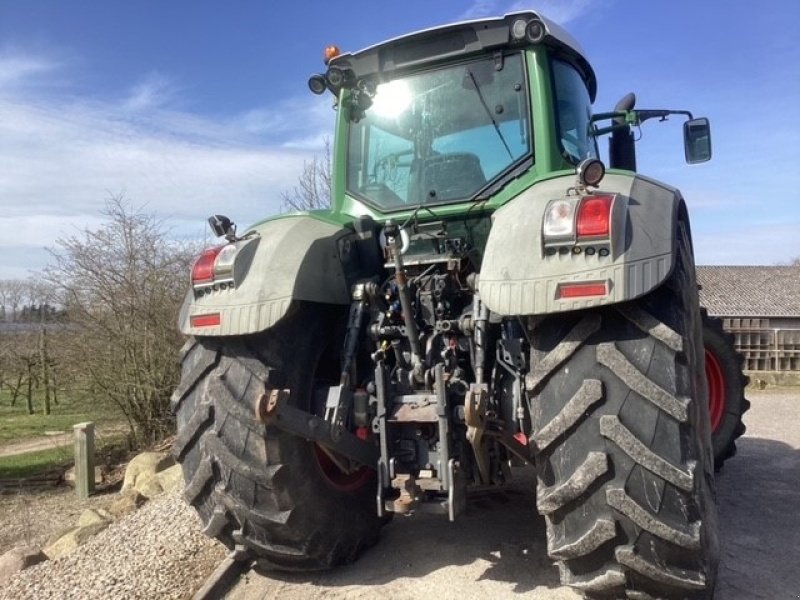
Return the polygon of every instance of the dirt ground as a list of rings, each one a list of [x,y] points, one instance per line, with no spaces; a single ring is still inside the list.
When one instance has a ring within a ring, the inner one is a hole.
[[[22,441],[10,443],[0,447],[0,458],[62,447],[66,447],[74,442],[74,435],[67,433],[59,433],[53,435],[27,439]]]
[[[464,600],[489,598],[576,599],[580,596],[558,584],[558,574],[547,558],[543,520],[534,513],[531,471],[527,470],[512,490],[501,496],[473,499],[469,514],[452,524],[441,517],[426,515],[395,519],[384,531],[381,541],[355,564],[334,571],[309,575],[287,574],[266,576],[251,571],[226,595],[227,600],[377,598],[390,599],[435,598]],[[800,388],[748,392],[753,405],[745,420],[749,431],[739,442],[739,452],[717,477],[721,527],[721,562],[715,600],[800,599],[800,396]]]
[[[46,435],[0,445],[0,458],[56,448],[71,446],[74,442],[74,432],[56,432]],[[127,426],[118,424],[116,425],[108,425],[96,430],[96,444],[101,444],[103,440],[115,435],[126,433],[128,430]]]

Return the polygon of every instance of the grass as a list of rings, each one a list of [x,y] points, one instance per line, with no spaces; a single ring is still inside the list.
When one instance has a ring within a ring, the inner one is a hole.
[[[42,436],[51,431],[70,432],[75,424],[87,421],[94,421],[98,428],[110,425],[124,423],[124,417],[116,407],[106,402],[97,402],[75,394],[59,394],[59,404],[51,403],[51,415],[43,415],[43,404],[40,398],[34,396],[34,408],[35,412],[32,416],[27,413],[26,400],[20,394],[15,405],[11,407],[11,395],[5,388],[0,395],[0,446],[17,441]]]
[[[127,424],[121,412],[109,403],[94,402],[75,394],[60,394],[58,404],[51,403],[51,415],[44,415],[42,401],[34,396],[34,415],[28,415],[25,397],[19,397],[15,405],[11,407],[11,396],[6,389],[0,393],[0,447],[13,443],[42,437],[47,432],[58,432],[71,433],[75,424],[92,420],[98,430],[96,460],[113,449],[125,445],[125,437],[118,432],[103,436],[103,430],[110,427],[127,428]],[[71,465],[74,461],[73,446],[71,442],[59,447],[54,440],[52,448],[4,457],[0,457],[0,479],[11,479],[26,478]]]
[[[74,461],[71,446],[64,446],[45,450],[5,457],[0,457],[0,479],[18,479],[30,477],[44,473],[60,467],[69,467]]]

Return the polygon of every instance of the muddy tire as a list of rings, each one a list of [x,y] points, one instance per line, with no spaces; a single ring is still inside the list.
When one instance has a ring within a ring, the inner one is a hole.
[[[315,367],[331,333],[331,323],[337,320],[336,310],[307,307],[294,310],[266,334],[240,339],[189,339],[182,353],[182,380],[171,401],[177,419],[178,433],[173,452],[181,464],[186,482],[185,499],[198,511],[206,534],[221,540],[239,560],[256,560],[261,567],[285,570],[317,570],[352,561],[364,549],[377,541],[381,522],[376,516],[374,471],[357,477],[331,477],[315,445],[285,432],[259,424],[255,419],[255,403],[266,387],[290,388],[293,405],[310,410]]]
[[[721,319],[710,317],[705,309],[701,308],[705,354],[705,365],[709,391],[709,407],[712,442],[716,469],[720,469],[725,461],[736,454],[736,440],[745,433],[746,428],[742,420],[744,413],[750,408],[750,403],[745,397],[744,392],[749,380],[742,372],[744,357],[735,350],[733,335],[723,330]]]
[[[700,315],[689,241],[681,226],[675,270],[665,284],[641,300],[627,304],[544,319],[533,324],[531,332],[533,370],[528,378],[534,433],[531,442],[537,453],[538,485],[536,506],[547,522],[548,554],[558,562],[562,582],[593,598],[712,598],[719,554],[713,471],[703,361]]]

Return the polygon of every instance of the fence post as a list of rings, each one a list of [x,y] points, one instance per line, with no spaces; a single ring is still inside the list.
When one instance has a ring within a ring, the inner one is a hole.
[[[95,450],[95,424],[92,422],[86,422],[73,425],[74,433],[75,473],[76,492],[80,500],[84,500],[88,499],[89,495],[93,493],[95,488],[94,456]]]

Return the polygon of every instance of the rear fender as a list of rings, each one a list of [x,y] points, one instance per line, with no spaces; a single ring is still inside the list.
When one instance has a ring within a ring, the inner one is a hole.
[[[264,222],[247,233],[245,237],[254,237],[255,249],[237,255],[234,271],[238,273],[235,285],[221,289],[214,289],[202,294],[193,289],[188,292],[179,316],[179,329],[186,335],[218,336],[240,335],[260,332],[272,326],[286,314],[292,301],[297,300],[346,305],[350,302],[345,271],[349,252],[352,247],[353,231],[306,215],[297,215]],[[198,327],[196,317],[219,314],[219,325],[207,325]]]
[[[654,180],[635,175],[607,174],[596,193],[612,193],[617,195],[613,214],[611,250],[608,256],[569,253],[546,256],[542,236],[544,212],[549,201],[563,197],[575,181],[574,176],[551,179],[535,185],[495,212],[480,274],[479,287],[481,297],[490,310],[500,315],[542,315],[613,304],[628,301],[646,294],[665,281],[673,267],[676,224],[679,215],[686,220],[686,209],[679,191]],[[607,295],[581,298],[559,298],[559,286],[578,282],[607,282]]]

